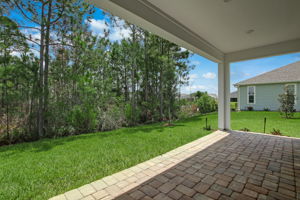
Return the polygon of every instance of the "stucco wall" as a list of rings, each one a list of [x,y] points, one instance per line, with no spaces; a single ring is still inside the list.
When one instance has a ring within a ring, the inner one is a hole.
[[[239,109],[242,110],[247,110],[247,107],[251,106],[256,110],[264,110],[264,108],[268,108],[273,111],[277,111],[279,109],[280,105],[279,100],[278,102],[279,94],[284,94],[284,88],[285,84],[267,84],[263,85],[254,85],[256,86],[256,90],[255,103],[253,104],[248,104],[247,101],[247,86],[240,86],[239,89]],[[296,86],[297,91],[296,102],[295,107],[297,111],[300,111],[300,83],[297,83]]]

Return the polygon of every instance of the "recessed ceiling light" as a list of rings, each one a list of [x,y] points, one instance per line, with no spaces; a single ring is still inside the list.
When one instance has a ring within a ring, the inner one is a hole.
[[[248,30],[247,29],[246,34],[250,34],[254,32],[256,30],[253,29],[249,29],[251,30]]]

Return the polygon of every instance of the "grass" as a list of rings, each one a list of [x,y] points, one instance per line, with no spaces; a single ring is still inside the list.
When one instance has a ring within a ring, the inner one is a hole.
[[[171,150],[208,134],[213,131],[204,131],[205,117],[197,116],[182,121],[174,122],[175,126],[169,127],[164,127],[160,124],[155,124],[129,128],[124,128],[114,131],[81,135],[55,139],[46,139],[36,142],[19,144],[11,146],[0,147],[0,199],[46,199],[56,195],[78,187],[142,162]],[[217,127],[217,114],[206,115],[213,128]]]
[[[205,122],[205,118],[208,117],[208,123],[213,129],[217,129],[217,114],[213,113],[205,116],[198,116],[183,120],[174,122],[175,126],[165,127],[160,123],[129,128],[124,128],[114,131],[81,135],[55,139],[46,139],[36,142],[19,144],[11,146],[0,147],[0,199],[46,199],[56,195],[78,187],[142,162],[171,150],[208,134],[213,131],[204,131]],[[264,117],[267,117],[267,127],[266,132],[269,133],[275,128],[280,130],[286,136],[300,137],[299,125],[300,123],[300,113],[296,113],[294,119],[283,119],[278,112],[266,112],[244,111],[242,112],[232,112],[232,119],[231,121],[232,129],[239,130],[243,128],[247,128],[254,132],[263,132],[263,125]]]
[[[232,112],[231,123],[231,128],[234,130],[239,130],[244,128],[248,128],[251,132],[263,132],[264,130],[264,120],[265,116],[267,118],[266,127],[266,133],[271,133],[271,130],[272,132],[275,127],[275,129],[279,129],[282,134],[283,135],[293,137],[300,137],[300,132],[299,128],[300,122],[300,113],[295,113],[294,118],[290,119],[288,119],[282,118],[278,112],[258,111],[244,111],[240,112]]]

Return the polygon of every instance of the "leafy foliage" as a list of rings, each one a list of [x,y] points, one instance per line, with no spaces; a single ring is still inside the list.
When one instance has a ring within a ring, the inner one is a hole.
[[[177,119],[180,111],[178,88],[186,83],[190,68],[188,60],[191,54],[189,51],[182,51],[180,47],[170,42],[148,32],[136,26],[123,21],[113,16],[109,16],[115,27],[129,30],[129,37],[116,41],[109,41],[110,30],[104,30],[104,35],[96,35],[89,30],[88,23],[93,14],[93,7],[81,0],[17,1],[4,1],[4,3],[9,9],[5,16],[1,16],[0,41],[1,48],[0,61],[0,93],[1,97],[0,128],[0,139],[8,143],[40,139],[46,137],[54,137],[91,132],[112,130],[125,126],[132,126],[144,123]],[[12,17],[16,12],[24,17],[16,19]],[[40,35],[40,37],[34,37],[34,33]]]
[[[231,111],[237,111],[238,107],[238,103],[236,102],[230,102]]]
[[[247,128],[243,128],[241,129],[240,130],[240,131],[249,132],[251,130]]]
[[[247,111],[253,111],[255,109],[251,106],[248,106],[247,109]]]
[[[203,113],[208,113],[213,112],[217,110],[217,104],[216,100],[212,97],[210,96],[205,92],[206,93],[202,93],[201,97],[197,99],[197,104],[200,112]]]
[[[280,106],[280,111],[281,115],[288,119],[292,117],[294,117],[293,116],[295,112],[295,107],[294,109],[295,103],[295,96],[293,92],[289,90],[287,90],[286,93],[279,95],[279,97],[278,101],[279,101],[281,105]]]
[[[281,137],[282,134],[280,130],[279,129],[275,129],[275,127],[272,132],[271,130],[271,134],[274,135],[280,135]]]

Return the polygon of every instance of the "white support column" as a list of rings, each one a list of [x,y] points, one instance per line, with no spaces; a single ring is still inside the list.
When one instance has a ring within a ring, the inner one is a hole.
[[[229,62],[222,62],[224,63],[219,63],[218,68],[218,128],[221,130],[230,130],[230,66]]]

